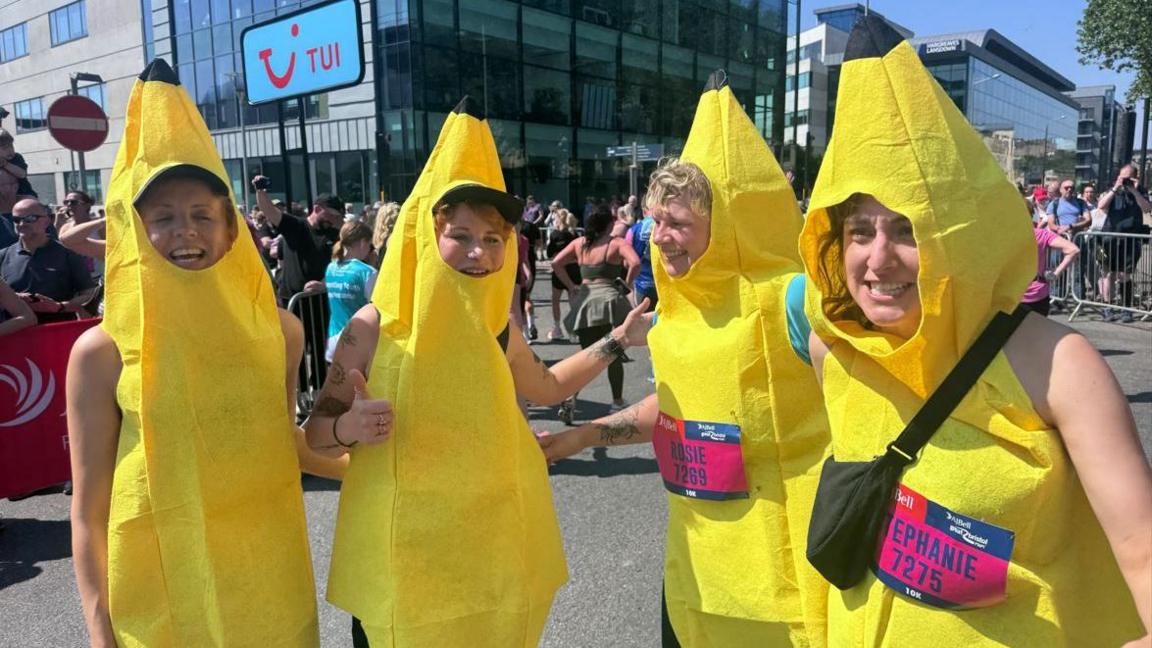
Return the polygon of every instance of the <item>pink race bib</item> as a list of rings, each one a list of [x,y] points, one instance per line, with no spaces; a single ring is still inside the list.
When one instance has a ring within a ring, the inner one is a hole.
[[[740,442],[740,427],[729,424],[679,420],[660,412],[653,434],[653,445],[660,470],[667,490],[688,497],[712,500],[748,498],[748,491]]]
[[[966,609],[992,606],[1002,601],[1006,593],[1007,570],[1014,544],[1014,532],[951,511],[901,484],[890,511],[873,569],[878,579],[898,593],[931,606],[949,609]]]

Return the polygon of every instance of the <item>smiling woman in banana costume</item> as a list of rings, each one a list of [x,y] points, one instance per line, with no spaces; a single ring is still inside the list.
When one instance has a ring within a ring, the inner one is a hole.
[[[301,359],[301,324],[278,308],[257,251],[240,232],[243,227],[208,130],[170,67],[158,58],[143,71],[130,94],[125,129],[108,192],[105,320],[80,338],[72,351],[67,377],[67,408],[74,486],[72,509],[74,563],[87,625],[93,646],[317,646],[319,642],[314,588],[299,475],[300,469],[337,477],[342,468],[332,460],[311,456],[301,437],[294,446],[295,369]]]
[[[568,456],[586,447],[652,441],[669,496],[665,583],[664,645],[694,648],[779,645],[822,646],[826,585],[802,555],[818,469],[828,444],[828,432],[817,385],[807,364],[807,322],[803,312],[804,281],[795,244],[802,223],[793,193],[765,143],[718,71],[708,80],[680,161],[667,161],[653,174],[646,201],[653,217],[653,267],[659,294],[658,323],[649,335],[658,393],[624,412],[557,435],[540,438],[549,460]]]
[[[371,304],[357,312],[338,341],[332,366],[306,428],[310,445],[330,457],[351,453],[349,471],[342,488],[327,599],[353,614],[353,645],[392,648],[463,646],[501,648],[537,646],[555,593],[566,579],[566,568],[545,465],[517,402],[517,393],[537,404],[556,404],[597,376],[634,340],[644,340],[648,326],[643,303],[603,341],[550,368],[536,357],[508,317],[517,267],[517,246],[507,244],[523,209],[519,200],[506,193],[496,148],[489,127],[473,101],[467,97],[450,113],[421,175],[405,203],[390,242]]]
[[[829,594],[828,639],[832,646],[1117,646],[1146,634],[1152,617],[1152,483],[1125,397],[1103,359],[1085,338],[1048,319],[1021,311],[1018,328],[904,471],[877,538],[859,538],[878,547],[862,580]],[[813,364],[821,372],[836,462],[864,462],[891,452],[886,449],[997,313],[1013,311],[1035,271],[1035,244],[1027,220],[1019,218],[1021,200],[978,135],[923,66],[913,48],[881,20],[872,17],[857,23],[846,48],[835,129],[815,188],[800,244],[807,274],[817,289],[809,292],[814,319]]]

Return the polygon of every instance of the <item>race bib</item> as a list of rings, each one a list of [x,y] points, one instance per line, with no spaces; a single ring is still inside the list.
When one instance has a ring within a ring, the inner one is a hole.
[[[879,547],[873,571],[879,580],[898,593],[931,606],[954,610],[993,606],[1005,598],[1008,566],[1014,544],[1014,532],[951,511],[901,484],[886,520],[885,534]]]
[[[688,497],[712,500],[748,498],[748,488],[743,464],[739,425],[679,420],[660,412],[653,434],[653,444],[658,464],[667,490]]]

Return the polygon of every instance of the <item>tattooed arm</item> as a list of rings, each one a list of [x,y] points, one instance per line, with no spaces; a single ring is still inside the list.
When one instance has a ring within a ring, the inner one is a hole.
[[[573,455],[589,447],[636,444],[650,442],[659,411],[657,397],[653,394],[636,404],[622,411],[560,433],[541,436],[538,440],[547,460],[551,462]]]
[[[308,447],[303,430],[295,425],[298,370],[303,350],[303,328],[299,320],[284,309],[279,309],[280,321],[286,348],[285,379],[288,419],[292,423],[290,432],[293,436],[299,465],[302,472],[334,480],[342,480],[347,464],[347,458],[333,458],[320,455]]]
[[[358,311],[350,320],[339,338],[326,379],[304,427],[307,444],[318,454],[329,457],[340,457],[359,441],[372,442],[382,441],[387,438],[386,434],[366,439],[362,438],[358,410],[356,419],[345,416],[358,401],[371,402],[388,423],[387,433],[391,430],[391,409],[385,402],[364,401],[364,379],[376,349],[379,332],[379,314],[370,303]]]
[[[598,375],[616,359],[613,343],[603,340],[549,367],[537,356],[525,342],[517,327],[513,323],[507,355],[518,395],[538,405],[554,405],[577,392]],[[623,348],[645,345],[648,331],[651,327],[651,314],[644,314],[649,301],[645,300],[632,310],[623,323],[611,332],[612,338]]]

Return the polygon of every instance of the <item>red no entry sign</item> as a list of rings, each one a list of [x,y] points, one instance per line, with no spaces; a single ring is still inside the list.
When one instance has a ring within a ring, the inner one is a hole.
[[[87,97],[75,95],[66,95],[53,102],[48,111],[47,118],[50,133],[58,143],[70,150],[84,152],[91,151],[103,144],[108,134],[108,120],[100,106]]]

